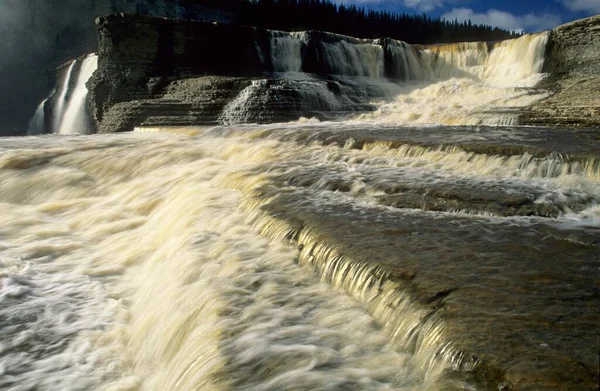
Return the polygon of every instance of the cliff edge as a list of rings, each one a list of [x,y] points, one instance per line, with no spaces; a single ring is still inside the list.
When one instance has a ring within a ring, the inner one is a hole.
[[[521,122],[527,125],[593,127],[600,127],[600,15],[598,15],[562,25],[551,31],[543,71],[550,75],[542,86],[551,89],[555,93],[550,97],[541,101],[529,108],[524,115]]]
[[[435,50],[386,39],[368,41],[346,36],[316,31],[289,33],[236,25],[123,14],[115,14],[96,19],[99,41],[99,67],[89,82],[89,109],[96,132],[103,133],[130,131],[136,126],[177,126],[245,123],[268,123],[295,120],[301,117],[316,117],[322,120],[337,119],[378,109],[372,102],[393,99],[401,88],[407,89],[405,81],[432,83],[444,75],[418,76],[433,65],[443,70],[454,69],[451,75],[461,75],[457,68]],[[551,91],[551,96],[528,107],[515,107],[518,124],[529,125],[579,127],[600,127],[600,99],[596,93],[600,88],[600,15],[559,26],[549,33],[542,73],[549,75],[536,89]],[[493,43],[478,45],[478,50],[491,50]]]

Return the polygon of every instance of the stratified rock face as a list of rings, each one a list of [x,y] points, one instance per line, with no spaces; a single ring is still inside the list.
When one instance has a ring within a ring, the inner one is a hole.
[[[0,136],[24,134],[27,128],[27,122],[34,112],[36,105],[49,94],[54,83],[54,69],[69,60],[96,51],[98,47],[94,19],[99,16],[120,12],[138,13],[164,17],[174,17],[208,21],[231,22],[234,17],[227,12],[211,9],[188,2],[168,0],[102,0],[84,1],[62,0],[2,0],[2,13],[0,17],[0,51],[3,55],[0,59],[0,80],[4,81],[0,94]]]
[[[98,132],[127,131],[138,125],[188,125],[251,122],[263,123],[295,120],[302,116],[315,116],[321,119],[338,118],[347,114],[374,110],[375,106],[367,102],[390,95],[390,83],[374,80],[384,76],[383,45],[354,38],[321,32],[306,32],[295,35],[246,26],[160,18],[137,15],[117,14],[96,19],[99,41],[99,68],[88,83],[91,110]],[[280,72],[296,72],[296,78],[282,77]],[[342,62],[335,56],[340,53],[349,58]]]
[[[485,84],[489,75],[476,71],[491,62],[495,69],[506,69],[506,61],[518,61],[517,52],[529,59],[516,67],[521,71],[516,79],[502,80],[508,87],[528,88],[531,100],[515,103],[514,112],[491,111],[468,122],[459,123],[487,124],[486,114],[493,123],[516,123],[520,114],[522,124],[594,126],[600,124],[600,106],[595,93],[600,85],[599,68],[600,16],[560,26],[549,34],[538,34],[500,44],[478,43],[437,46],[417,46],[390,39],[366,40],[319,31],[289,33],[235,25],[122,14],[115,14],[97,19],[99,39],[99,69],[88,83],[91,114],[98,132],[127,131],[138,125],[187,125],[279,122],[314,116],[320,119],[342,118],[361,112],[369,112],[378,108],[371,102],[396,97],[405,81],[418,81],[425,86],[456,78],[474,78]],[[542,86],[556,94],[527,110],[527,105],[550,94],[536,87],[540,70],[550,75]],[[504,113],[510,122],[501,122],[495,117]],[[501,71],[495,77],[508,78]],[[546,58],[544,63],[544,46],[547,42]],[[475,67],[468,61],[475,61],[481,67]],[[512,52],[512,58],[502,51]],[[405,108],[401,105],[394,113]]]
[[[595,16],[563,25],[551,31],[544,67],[544,72],[550,73],[546,85],[557,93],[531,107],[522,120],[525,124],[558,125],[592,127],[600,126],[600,49],[600,16]]]
[[[116,104],[135,100],[156,98],[155,93],[171,81],[193,75],[247,76],[259,74],[270,66],[263,63],[254,45],[263,43],[268,51],[268,39],[266,31],[247,27],[148,17],[137,15],[116,14],[96,19],[99,41],[99,69],[88,84],[92,99],[93,115],[98,124],[102,121],[106,110]]]

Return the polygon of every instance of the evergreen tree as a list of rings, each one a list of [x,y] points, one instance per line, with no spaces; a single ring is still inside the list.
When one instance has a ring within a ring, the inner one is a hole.
[[[452,21],[439,18],[433,18],[424,14],[417,15],[399,14],[383,11],[366,10],[353,4],[349,5],[337,4],[329,0],[178,0],[178,1],[222,10],[231,13],[236,23],[286,31],[321,30],[363,38],[374,38],[387,37],[417,44],[447,43],[477,41],[495,41],[518,37],[520,34],[485,25],[472,24],[470,20],[466,22]]]

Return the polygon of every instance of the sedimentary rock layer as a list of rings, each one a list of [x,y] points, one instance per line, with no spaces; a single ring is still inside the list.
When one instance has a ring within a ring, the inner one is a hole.
[[[522,120],[524,124],[600,127],[600,15],[568,23],[551,31],[543,72],[550,74],[544,85],[555,92],[552,96],[532,106],[524,115]]]
[[[533,36],[519,44],[479,43],[424,47],[384,38],[377,40],[366,40],[318,31],[295,33],[271,31],[252,27],[135,15],[116,14],[96,19],[99,37],[99,68],[88,84],[90,110],[97,132],[127,131],[138,125],[184,125],[279,122],[314,116],[320,119],[342,118],[356,113],[376,110],[373,101],[392,98],[399,92],[393,89],[406,88],[406,81],[421,83],[419,89],[443,81],[454,91],[461,89],[460,83],[451,84],[455,78],[481,78],[485,85],[487,74],[473,74],[464,64],[476,63],[474,69],[484,69],[492,61],[492,70],[502,68],[515,48],[537,42],[548,42],[543,69],[536,68],[544,59],[530,46],[524,54],[515,57],[515,61],[532,55],[530,76],[541,70],[549,76],[534,90],[531,83],[512,83],[525,96],[544,96],[548,90],[554,95],[526,109],[527,102],[508,107],[483,107],[491,113],[508,113],[523,124],[544,125],[594,126],[600,123],[600,105],[595,94],[600,86],[599,67],[600,17],[593,17],[561,26],[547,36]],[[485,114],[472,124],[488,124]],[[512,120],[495,123],[516,123]]]
[[[99,69],[89,82],[91,112],[99,133],[131,130],[133,125],[168,125],[231,123],[232,119],[220,118],[224,115],[244,119],[238,122],[270,122],[285,121],[319,113],[321,118],[329,118],[359,111],[369,111],[375,108],[368,102],[387,95],[387,89],[374,83],[356,83],[352,78],[365,78],[383,76],[377,67],[381,64],[385,43],[376,45],[350,37],[320,32],[306,32],[302,38],[302,47],[286,41],[291,35],[281,32],[281,43],[278,37],[280,33],[253,27],[149,17],[137,15],[116,14],[96,19],[99,37]],[[357,49],[370,51],[374,58],[361,58],[360,53],[355,53],[352,63],[336,68],[335,61],[324,61],[345,45],[356,45]],[[274,72],[302,71],[305,76],[298,78],[278,77]],[[287,57],[303,59],[297,69],[286,63]],[[284,51],[280,59],[273,50]],[[295,49],[299,52],[290,54],[285,51]],[[337,48],[327,46],[337,44]]]

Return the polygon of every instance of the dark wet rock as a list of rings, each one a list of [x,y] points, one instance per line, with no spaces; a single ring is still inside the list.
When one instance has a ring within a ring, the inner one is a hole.
[[[243,76],[261,74],[265,66],[256,45],[260,45],[268,49],[268,39],[266,31],[248,27],[209,23],[187,20],[177,20],[135,15],[115,14],[96,19],[99,42],[99,64],[98,69],[87,84],[94,119],[99,131],[107,131],[109,124],[101,126],[105,114],[110,108],[119,103],[132,102],[127,118],[131,118],[132,113],[137,112],[136,108],[149,106],[138,101],[150,99],[162,94],[163,87],[171,80],[183,79],[195,75]],[[175,108],[176,113],[181,112],[167,100],[164,110]],[[111,131],[123,130],[123,126],[117,128],[111,127]],[[161,101],[154,101],[149,104],[159,105]],[[123,104],[116,109],[123,112]],[[195,83],[191,82],[187,84],[195,88]],[[240,58],[244,58],[244,62],[240,63]]]
[[[373,111],[375,107],[368,102],[385,96],[390,92],[376,83],[358,83],[351,79],[329,75],[331,70],[312,69],[313,75],[298,80],[283,78],[273,74],[270,40],[270,31],[253,27],[160,18],[137,15],[116,14],[96,19],[99,41],[99,67],[88,83],[90,107],[97,131],[104,133],[132,130],[134,126],[185,125],[208,125],[218,123],[265,123],[295,120],[303,116],[324,119],[339,118],[355,112]],[[307,35],[310,48],[320,40],[332,40],[357,39],[325,33],[312,32]]]
[[[154,84],[167,83],[166,87],[162,88],[160,93],[149,94],[147,99],[142,98],[110,105],[108,110],[102,112],[102,121],[99,121],[98,132],[103,133],[130,131],[137,126],[185,126],[201,124],[208,125],[216,124],[219,116],[226,104],[252,82],[246,78],[224,77],[201,77],[189,79],[172,81],[163,78]]]

